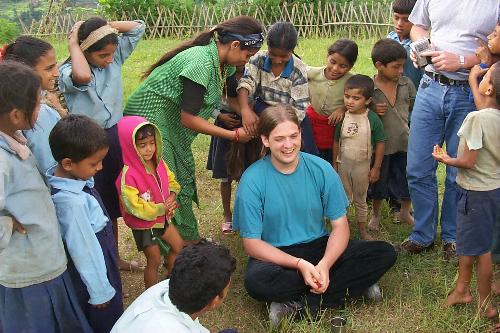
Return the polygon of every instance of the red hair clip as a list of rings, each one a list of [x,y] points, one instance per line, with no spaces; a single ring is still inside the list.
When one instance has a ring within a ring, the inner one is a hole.
[[[9,44],[4,44],[0,49],[0,61],[2,61],[7,49],[8,45]]]

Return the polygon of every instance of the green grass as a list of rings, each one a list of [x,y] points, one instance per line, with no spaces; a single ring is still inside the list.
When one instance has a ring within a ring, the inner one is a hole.
[[[396,264],[380,281],[385,299],[380,303],[375,304],[361,300],[350,300],[344,310],[328,310],[319,322],[311,324],[304,321],[296,323],[286,322],[279,332],[329,332],[328,321],[333,315],[342,314],[348,317],[348,330],[352,332],[486,332],[491,324],[477,317],[476,304],[449,309],[444,309],[441,305],[446,296],[453,287],[456,274],[456,267],[443,261],[441,247],[437,247],[425,255],[417,256],[400,255]],[[193,149],[197,168],[196,176],[200,197],[200,207],[194,211],[198,217],[201,234],[227,246],[238,261],[237,269],[232,279],[232,286],[224,304],[215,311],[207,313],[201,318],[201,322],[213,332],[230,327],[236,328],[241,332],[270,332],[265,305],[252,299],[247,295],[243,286],[243,277],[246,259],[239,236],[223,236],[220,231],[220,224],[223,218],[219,192],[219,185],[205,168],[210,137],[199,134],[193,145]],[[170,40],[144,40],[126,63],[123,72],[124,93],[127,97],[140,82],[139,75],[161,55],[180,41]],[[326,54],[326,48],[335,40],[301,40],[296,51],[308,65],[317,66],[322,65]],[[410,233],[411,227],[404,225],[396,225],[391,222],[392,217],[385,205],[383,212],[383,219],[381,231],[376,237],[393,243],[400,242]],[[372,76],[375,72],[369,56],[374,40],[358,41],[360,52],[354,71]],[[124,290],[132,296],[125,302],[130,303],[143,289],[141,273],[123,273]],[[144,262],[143,256],[137,253],[129,230],[122,228],[120,235],[120,248],[122,255],[128,259],[137,259]],[[63,60],[67,55],[67,47],[64,42],[54,42],[59,59]],[[443,188],[444,168],[440,167],[438,171],[440,194]],[[352,238],[358,238],[357,227],[352,225]],[[352,210],[348,213],[352,218]]]

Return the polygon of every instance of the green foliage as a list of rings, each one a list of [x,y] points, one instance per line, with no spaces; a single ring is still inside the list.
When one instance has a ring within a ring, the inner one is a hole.
[[[9,43],[13,41],[19,34],[19,30],[18,26],[14,23],[9,21],[9,20],[2,18],[0,18],[0,44]]]

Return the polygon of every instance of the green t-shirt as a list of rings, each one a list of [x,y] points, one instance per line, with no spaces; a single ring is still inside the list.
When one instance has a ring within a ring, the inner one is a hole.
[[[386,136],[384,130],[382,122],[377,114],[370,110],[368,110],[368,119],[370,124],[371,136],[371,142],[373,147],[377,143],[386,141]],[[342,126],[344,119],[336,126],[335,137],[335,141],[339,141],[340,139]]]

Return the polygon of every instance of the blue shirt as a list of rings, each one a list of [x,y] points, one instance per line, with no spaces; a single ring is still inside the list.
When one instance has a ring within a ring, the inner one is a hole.
[[[21,288],[49,281],[61,275],[66,269],[67,261],[54,207],[49,191],[41,175],[37,169],[35,159],[32,154],[24,161],[0,135],[0,285],[10,288]],[[25,235],[13,231],[13,215],[24,227],[28,231]]]
[[[49,143],[49,135],[54,126],[61,118],[58,112],[46,104],[41,104],[41,106],[38,118],[33,129],[23,131],[23,133],[26,137],[28,141],[27,147],[28,146],[37,160],[37,167],[41,174],[45,175],[46,170],[58,163],[54,160]]]
[[[66,103],[71,114],[82,114],[90,117],[102,127],[107,129],[115,125],[123,115],[122,101],[123,97],[123,93],[121,73],[122,65],[132,52],[142,37],[145,31],[145,27],[144,22],[140,21],[141,25],[134,28],[118,37],[118,46],[114,54],[112,63],[107,67],[103,69],[91,65],[91,80],[88,84],[80,85],[74,85],[72,78],[72,65],[70,61],[60,66],[59,87],[65,98]]]
[[[386,37],[397,41],[404,47],[407,52],[407,57],[404,64],[404,71],[403,75],[409,78],[413,83],[416,89],[418,90],[419,84],[421,79],[423,75],[423,71],[420,69],[414,67],[413,63],[410,58],[410,49],[411,39],[407,38],[401,41],[395,31],[391,31]]]
[[[68,252],[85,285],[90,296],[89,304],[102,304],[113,298],[116,292],[109,282],[103,253],[95,233],[103,230],[109,220],[103,211],[98,202],[93,196],[83,191],[85,186],[92,188],[94,184],[93,178],[88,181],[57,177],[53,175],[55,167],[47,170],[46,177],[51,187],[58,190],[52,197],[61,229],[62,237]]]
[[[300,153],[300,159],[295,171],[290,174],[284,174],[275,169],[269,155],[251,165],[244,173],[237,190],[234,207],[234,227],[239,230],[242,238],[260,239],[276,247],[309,242],[328,234],[324,219],[335,220],[346,215],[346,209],[349,204],[339,177],[330,164],[318,157],[305,153]]]

